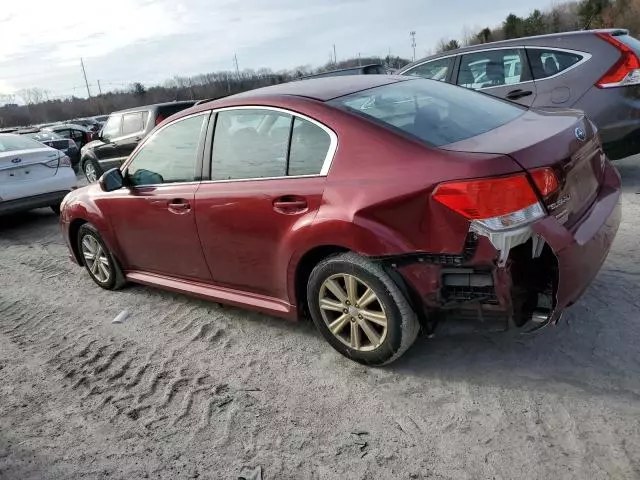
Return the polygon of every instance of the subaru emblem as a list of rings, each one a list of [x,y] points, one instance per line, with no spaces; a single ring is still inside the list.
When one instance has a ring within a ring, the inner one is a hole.
[[[21,161],[23,160],[20,158],[14,158],[10,161],[15,164],[22,162]]]
[[[575,135],[578,140],[583,141],[586,139],[586,134],[584,130],[578,127],[578,128],[575,129]]]

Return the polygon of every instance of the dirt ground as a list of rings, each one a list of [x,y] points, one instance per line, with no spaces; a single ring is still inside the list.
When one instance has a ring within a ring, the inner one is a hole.
[[[343,358],[329,348],[309,323],[295,324],[137,285],[113,294],[97,287],[83,270],[69,263],[55,216],[45,209],[0,220],[0,479],[228,479],[259,478],[258,466],[264,479],[561,479],[640,478],[640,157],[616,162],[624,180],[624,221],[612,251],[597,280],[560,325],[528,337],[491,333],[442,332],[433,339],[421,338],[400,361],[383,369],[365,368]],[[131,315],[123,324],[111,322],[125,308]]]

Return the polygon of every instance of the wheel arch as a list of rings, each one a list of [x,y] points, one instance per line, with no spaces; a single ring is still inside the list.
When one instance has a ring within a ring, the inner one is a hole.
[[[84,260],[79,250],[78,239],[79,229],[85,224],[90,222],[82,218],[76,218],[70,223],[69,228],[69,243],[71,247],[72,253],[76,261],[79,265],[84,266]]]

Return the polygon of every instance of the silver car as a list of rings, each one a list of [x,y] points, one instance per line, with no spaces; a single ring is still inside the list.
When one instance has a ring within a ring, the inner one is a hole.
[[[428,57],[406,66],[398,74],[413,75],[456,84],[519,103],[528,107],[547,108],[570,108],[583,110],[597,126],[606,152],[610,158],[616,159],[640,153],[640,42],[623,29],[579,31],[515,39],[473,46]]]

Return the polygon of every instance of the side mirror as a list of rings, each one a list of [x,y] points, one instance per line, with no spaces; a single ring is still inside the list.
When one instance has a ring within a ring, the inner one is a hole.
[[[124,183],[124,178],[121,171],[117,167],[109,170],[102,175],[98,181],[100,186],[103,191],[108,192],[117,190],[123,187]]]

